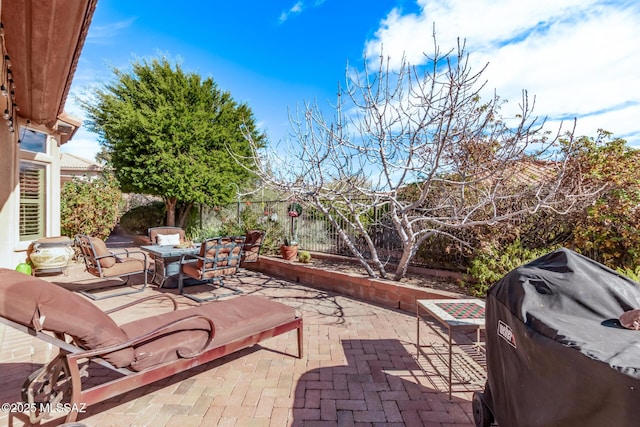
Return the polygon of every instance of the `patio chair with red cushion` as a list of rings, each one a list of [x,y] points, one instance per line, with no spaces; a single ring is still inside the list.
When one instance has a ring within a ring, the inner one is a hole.
[[[67,415],[66,422],[75,422],[80,409],[188,370],[248,347],[267,339],[293,330],[297,330],[297,356],[301,359],[303,349],[302,318],[293,307],[258,296],[250,295],[212,302],[178,310],[175,296],[168,294],[153,295],[104,312],[91,302],[68,290],[42,279],[0,267],[0,322],[61,348],[59,354],[41,368],[31,374],[22,389],[22,396],[26,408],[36,409],[29,414],[32,425],[38,422],[47,414],[40,413],[36,408],[63,404],[72,409]],[[141,302],[165,297],[173,302],[172,310],[158,314],[157,304],[153,306],[153,314],[122,325],[117,324],[108,314],[136,306],[136,312],[142,312]],[[101,371],[92,376],[93,368],[89,367],[90,363],[96,363],[119,373],[119,375],[105,375]]]
[[[227,236],[210,238],[202,242],[198,255],[184,254],[180,259],[178,282],[179,293],[198,302],[209,301],[224,297],[241,293],[239,289],[228,286],[224,283],[224,278],[236,274],[239,268],[246,236]],[[192,293],[184,293],[184,283],[186,276],[195,279],[215,288],[224,288],[230,291],[222,294],[212,294],[206,298],[201,298]]]
[[[79,247],[86,266],[86,271],[97,277],[104,278],[124,278],[123,282],[115,284],[111,282],[105,286],[94,288],[91,291],[87,290],[80,290],[79,292],[88,297],[94,300],[98,300],[123,295],[140,292],[146,287],[148,280],[148,268],[149,266],[147,256],[143,251],[132,251],[124,249],[116,252],[110,251],[103,240],[90,236],[79,234],[76,237],[76,245]],[[130,276],[140,274],[144,274],[144,282],[142,286],[134,287],[127,291],[118,293],[110,293],[106,295],[96,295],[93,291],[99,291],[116,286],[127,286]]]
[[[264,240],[265,234],[265,230],[257,229],[246,231],[245,239],[241,260],[241,266],[246,263],[253,263],[258,261],[262,245]]]
[[[182,228],[178,227],[168,226],[162,226],[160,227],[153,227],[148,229],[148,234],[149,240],[151,245],[177,245],[183,243],[185,240],[185,232]]]

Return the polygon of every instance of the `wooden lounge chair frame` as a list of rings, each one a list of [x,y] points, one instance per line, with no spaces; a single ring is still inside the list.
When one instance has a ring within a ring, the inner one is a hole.
[[[65,423],[76,422],[80,410],[94,404],[212,361],[256,344],[266,339],[295,330],[297,334],[297,358],[303,358],[303,326],[302,317],[298,315],[295,319],[270,328],[255,331],[244,337],[217,347],[208,348],[215,335],[215,324],[209,319],[200,315],[190,315],[173,322],[158,326],[155,330],[118,345],[90,350],[85,350],[70,342],[64,335],[47,333],[1,317],[0,322],[61,348],[59,354],[50,362],[29,376],[23,387],[23,398],[30,408],[37,407],[34,403],[55,404],[68,400],[68,407],[72,409],[67,415]],[[136,371],[126,368],[116,368],[100,356],[147,341],[159,336],[182,323],[186,323],[198,317],[208,321],[211,327],[208,338],[200,350],[190,354],[185,354],[178,349],[181,359],[160,364],[141,371]],[[87,375],[88,362],[94,362],[118,372],[123,376],[83,390],[82,377]],[[173,303],[173,309],[177,310],[177,303],[171,294],[149,296],[104,312],[108,314],[157,298],[169,298]],[[31,424],[38,424],[46,414],[36,411],[29,414]],[[237,297],[238,303],[242,304],[243,297]]]

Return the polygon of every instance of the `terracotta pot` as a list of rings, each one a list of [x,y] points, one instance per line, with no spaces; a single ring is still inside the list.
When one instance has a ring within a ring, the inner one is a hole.
[[[283,259],[291,261],[291,260],[295,260],[297,257],[298,247],[297,245],[291,246],[283,246],[285,245],[281,246],[281,251]]]

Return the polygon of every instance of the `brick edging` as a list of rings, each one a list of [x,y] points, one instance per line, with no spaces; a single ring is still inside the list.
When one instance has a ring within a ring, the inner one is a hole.
[[[245,268],[293,282],[320,289],[331,291],[390,308],[399,309],[411,313],[416,313],[416,299],[455,299],[463,297],[463,295],[431,288],[424,288],[388,280],[371,278],[367,276],[326,270],[309,265],[293,261],[286,261],[278,257],[261,256],[258,262],[244,265]]]

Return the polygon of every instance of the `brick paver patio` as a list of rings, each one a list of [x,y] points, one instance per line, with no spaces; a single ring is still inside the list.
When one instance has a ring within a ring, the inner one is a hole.
[[[304,313],[304,358],[296,359],[296,342],[294,332],[270,339],[261,344],[88,408],[79,418],[78,422],[90,426],[277,426],[427,426],[436,427],[473,426],[471,403],[472,391],[459,389],[449,401],[446,387],[439,376],[426,374],[414,359],[416,326],[415,316],[409,313],[391,310],[335,294],[243,270],[236,279],[228,279],[229,283],[242,289],[245,294],[257,294],[289,304]],[[4,327],[0,359],[0,403],[20,402],[20,387],[29,374],[51,358],[56,349],[17,331]],[[113,316],[119,324],[170,307],[166,302],[153,302]],[[95,302],[104,310],[146,295],[175,291],[149,287],[144,292]],[[68,276],[50,276],[45,279],[56,283],[90,279],[80,265],[73,265]],[[0,416],[0,425],[22,426],[30,424],[24,415],[2,412]],[[49,419],[41,425],[56,426],[63,422],[63,418]],[[185,298],[178,297],[182,308],[195,303]],[[100,366],[96,375],[114,375]]]

